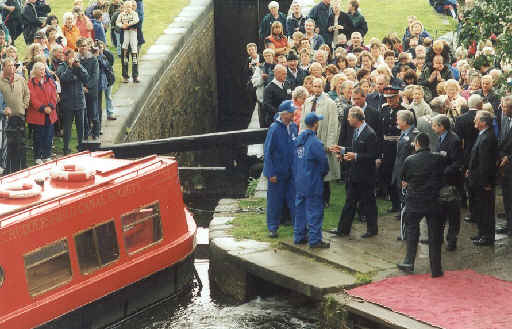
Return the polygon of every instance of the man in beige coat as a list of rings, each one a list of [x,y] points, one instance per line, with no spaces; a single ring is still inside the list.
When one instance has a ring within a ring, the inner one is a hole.
[[[301,133],[305,126],[304,119],[308,113],[313,112],[321,115],[325,118],[321,121],[320,120],[317,133],[317,137],[323,142],[325,150],[327,154],[329,163],[329,172],[324,178],[324,199],[325,207],[329,207],[330,195],[330,181],[336,180],[340,178],[340,166],[335,154],[329,151],[329,147],[337,144],[340,131],[336,105],[334,101],[324,92],[324,87],[325,81],[321,78],[316,78],[313,82],[313,95],[305,101],[301,118]]]

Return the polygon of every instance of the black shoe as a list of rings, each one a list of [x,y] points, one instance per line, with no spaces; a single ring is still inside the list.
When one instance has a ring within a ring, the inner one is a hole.
[[[322,248],[320,249],[330,248],[330,243],[322,241],[319,242],[315,244],[311,245],[310,244],[310,248],[314,249],[318,249]]]
[[[305,238],[296,242],[294,242],[294,244],[299,245],[303,245],[308,243],[308,240]]]
[[[507,227],[500,227],[502,228],[497,228],[496,231],[496,233],[501,234],[509,234],[510,231],[509,230]]]
[[[413,273],[414,271],[414,264],[404,263],[399,263],[398,265],[397,263],[397,268],[402,271],[409,273]]]
[[[457,247],[456,243],[448,243],[448,244],[446,248],[447,251],[454,251],[458,248]]]
[[[429,242],[429,240],[427,239],[421,239],[420,238],[419,243],[424,244],[428,244]]]
[[[339,232],[338,230],[334,229],[333,230],[330,230],[326,231],[332,234],[334,234],[341,237],[349,235],[347,233]]]
[[[472,216],[466,216],[464,219],[465,222],[471,223],[475,223],[477,222],[470,217]]]
[[[434,278],[442,277],[444,274],[443,270],[442,272],[441,270],[440,272],[432,273],[431,277]]]
[[[367,232],[365,233],[362,235],[361,234],[361,238],[369,238],[373,236],[376,236],[377,234],[378,233]]]
[[[491,240],[487,238],[483,237],[478,240],[473,241],[473,244],[476,246],[490,246],[494,245],[494,241]]]
[[[481,238],[481,236],[479,235],[475,235],[477,236],[472,236],[470,239],[473,241],[480,240]]]
[[[398,208],[389,208],[387,212],[389,213],[400,212],[400,209]]]
[[[278,233],[275,231],[270,231],[269,233],[269,237],[272,238],[276,238],[278,237]]]

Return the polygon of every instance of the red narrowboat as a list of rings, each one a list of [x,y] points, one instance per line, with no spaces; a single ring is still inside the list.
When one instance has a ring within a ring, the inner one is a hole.
[[[112,151],[99,152],[83,152],[23,170],[0,178],[0,328],[12,329],[35,328],[100,328],[118,321],[163,298],[177,294],[190,288],[194,275],[193,258],[196,245],[196,225],[192,216],[184,205],[178,175],[178,165],[174,158],[151,156],[136,160],[115,159]]]

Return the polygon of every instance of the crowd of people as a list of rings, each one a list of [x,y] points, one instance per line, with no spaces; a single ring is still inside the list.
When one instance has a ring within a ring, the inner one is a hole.
[[[84,150],[84,140],[98,141],[102,133],[101,129],[104,96],[107,120],[116,120],[111,94],[113,85],[116,79],[113,67],[116,55],[121,58],[123,83],[129,83],[129,63],[131,58],[132,81],[138,84],[138,54],[144,41],[142,26],[144,18],[143,0],[92,0],[88,3],[78,0],[70,2],[69,12],[64,13],[61,25],[47,0],[28,0],[24,3],[19,0],[1,0],[0,5],[1,12],[0,31],[0,131],[0,173],[8,174],[24,168],[27,164],[25,139],[27,135],[32,140],[33,158],[36,165],[48,161],[54,156],[53,143],[54,136],[63,137],[63,154],[68,154],[72,151],[70,145],[73,121],[76,127],[78,151]],[[22,38],[27,46],[25,54],[19,54],[16,45]],[[107,36],[109,31],[113,52],[109,51]]]
[[[337,237],[349,236],[356,212],[367,225],[367,232],[360,238],[370,238],[378,234],[378,216],[376,198],[391,200],[390,211],[401,223],[397,239],[407,241],[407,254],[398,267],[407,272],[413,272],[420,232],[418,223],[426,216],[429,234],[423,242],[429,244],[432,277],[442,276],[441,247],[447,225],[446,250],[457,250],[462,208],[469,208],[464,221],[478,224],[478,234],[471,239],[475,246],[489,246],[494,244],[496,232],[512,235],[512,97],[503,93],[500,83],[504,67],[492,57],[495,51],[493,40],[482,40],[470,49],[454,45],[443,38],[435,38],[426,30],[418,17],[409,16],[403,36],[393,31],[381,39],[366,37],[368,27],[357,0],[348,0],[346,13],[337,0],[322,0],[312,8],[307,16],[303,15],[299,1],[293,1],[288,15],[279,11],[279,3],[271,1],[259,28],[259,39],[247,45],[250,90],[254,95],[261,127],[269,127],[264,147],[264,175],[268,180],[267,224],[270,237],[277,237],[279,225],[293,221],[295,244],[308,244],[312,248],[329,248],[330,244],[322,239],[323,209],[330,206],[330,183],[341,180],[345,182],[346,199],[337,228],[331,232]],[[451,16],[454,11],[461,19],[472,6],[469,0],[465,7],[458,7],[456,1],[430,1],[435,8]],[[507,226],[495,228],[495,187],[501,183]]]

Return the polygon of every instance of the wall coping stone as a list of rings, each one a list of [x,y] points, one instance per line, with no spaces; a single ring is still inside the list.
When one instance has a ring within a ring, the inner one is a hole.
[[[188,6],[182,9],[175,19],[168,26],[155,42],[139,60],[139,75],[141,78],[141,82],[136,84],[132,82],[128,84],[122,84],[118,90],[113,96],[113,106],[117,120],[113,121],[105,120],[102,121],[102,128],[103,134],[101,140],[102,146],[106,146],[124,142],[128,132],[135,123],[144,107],[147,98],[158,83],[163,74],[172,62],[175,57],[200,25],[202,18],[206,17],[213,9],[213,0],[191,0]],[[116,79],[123,79],[120,76]]]

